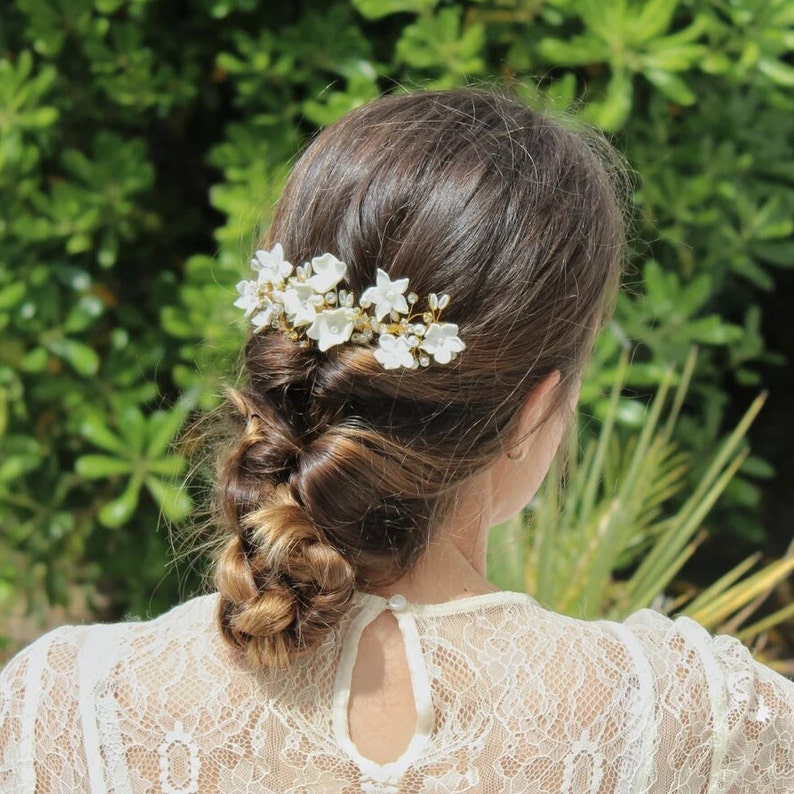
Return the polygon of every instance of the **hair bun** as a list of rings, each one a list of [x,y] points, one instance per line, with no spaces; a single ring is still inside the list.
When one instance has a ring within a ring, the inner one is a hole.
[[[230,540],[219,555],[216,579],[220,596],[220,623],[226,639],[234,646],[244,651],[254,665],[285,666],[299,653],[312,647],[336,624],[349,607],[354,589],[355,575],[353,568],[343,556],[309,520],[303,508],[297,503],[286,484],[274,489],[272,501],[244,516],[241,523],[247,532]]]

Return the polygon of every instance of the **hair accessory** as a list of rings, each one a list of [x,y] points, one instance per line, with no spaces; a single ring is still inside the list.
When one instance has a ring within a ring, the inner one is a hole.
[[[449,295],[432,293],[425,298],[426,309],[420,311],[418,295],[408,291],[408,278],[392,280],[381,268],[377,270],[376,285],[366,289],[357,301],[353,293],[338,286],[346,279],[347,265],[329,253],[324,253],[297,267],[285,260],[282,246],[277,242],[270,251],[258,250],[250,263],[258,278],[236,284],[239,295],[234,305],[244,310],[256,333],[272,329],[280,330],[292,341],[309,346],[313,340],[321,351],[349,342],[360,345],[370,345],[376,338],[379,343],[373,354],[384,369],[427,367],[432,359],[439,364],[447,364],[465,349],[456,324],[439,322],[440,314],[450,303]]]

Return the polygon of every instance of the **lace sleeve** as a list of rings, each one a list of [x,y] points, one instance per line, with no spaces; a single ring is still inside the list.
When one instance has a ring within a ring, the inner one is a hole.
[[[794,684],[766,667],[754,661],[746,648],[731,637],[718,637],[712,641],[714,668],[706,673],[715,676],[721,685],[714,693],[715,722],[719,727],[717,734],[721,759],[714,776],[714,789],[719,792],[751,791],[756,792],[794,792]]]
[[[782,794],[794,791],[794,684],[753,659],[748,650],[734,638],[723,636],[714,638],[694,621],[682,617],[674,621],[645,609],[628,620],[626,625],[640,642],[655,675],[656,730],[648,790],[707,792],[711,794]]]
[[[78,629],[61,629],[47,635],[13,658],[0,674],[0,791],[12,791],[21,794],[71,792],[90,789],[81,726],[79,696],[79,681],[76,663]]]

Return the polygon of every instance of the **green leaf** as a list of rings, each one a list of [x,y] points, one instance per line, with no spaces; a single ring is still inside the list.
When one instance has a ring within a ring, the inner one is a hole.
[[[21,371],[32,373],[40,373],[45,370],[50,359],[49,353],[43,347],[37,347],[25,354],[20,365]]]
[[[762,259],[776,265],[783,267],[794,267],[794,240],[789,241],[755,242],[751,243],[751,249],[753,253]]]
[[[635,400],[621,399],[617,406],[616,417],[617,422],[625,427],[641,428],[647,417],[647,406],[642,402]]]
[[[627,13],[626,0],[601,0],[597,4],[590,0],[575,0],[575,8],[585,25],[587,31],[615,47],[625,43]]]
[[[160,507],[165,517],[171,521],[180,521],[189,515],[193,507],[192,502],[184,486],[176,486],[153,477],[148,477],[145,482],[150,492]]]
[[[602,100],[592,103],[585,108],[584,115],[589,120],[606,131],[615,131],[621,128],[629,116],[633,102],[633,84],[631,76],[624,68],[614,70],[607,84],[606,94]]]
[[[763,222],[756,230],[756,239],[765,241],[770,240],[779,240],[782,238],[789,238],[794,232],[794,223],[791,219],[785,218],[780,218],[776,219],[769,219]]]
[[[40,454],[12,454],[3,457],[0,461],[0,483],[7,484],[16,480],[28,473],[35,470],[41,463],[42,459]]]
[[[153,460],[147,462],[147,471],[151,473],[168,477],[176,477],[182,474],[185,468],[186,460],[182,455],[171,455],[169,456],[160,458]]]
[[[674,74],[660,69],[646,68],[643,73],[647,79],[651,82],[666,96],[673,101],[685,106],[691,105],[695,103],[696,97],[694,93],[681,78]]]
[[[63,328],[66,333],[70,334],[82,332],[94,324],[104,311],[104,303],[95,295],[87,294],[81,296],[78,301],[69,313],[64,323]]]
[[[124,4],[125,0],[94,0],[95,9],[103,14],[110,15],[116,12]]]
[[[484,67],[482,58],[485,36],[483,25],[471,24],[462,29],[461,24],[462,9],[450,8],[443,8],[434,17],[421,17],[415,22],[405,28],[396,48],[397,58],[412,67],[421,69],[442,68],[447,74],[447,82],[454,84],[453,76],[471,75],[481,73]]]
[[[640,4],[640,12],[633,22],[634,39],[637,43],[652,40],[668,30],[680,0],[647,0]]]
[[[46,346],[53,354],[69,363],[79,374],[88,377],[96,374],[99,368],[100,358],[93,349],[84,343],[68,338],[57,338],[44,341]]]
[[[686,327],[688,338],[693,342],[717,345],[724,345],[740,339],[744,330],[739,326],[724,322],[718,315],[710,315],[690,322]]]
[[[643,277],[646,293],[650,297],[656,302],[661,303],[668,301],[671,296],[668,287],[668,283],[663,270],[659,263],[653,260],[648,260],[645,265],[643,272]]]
[[[157,411],[148,418],[149,426],[148,430],[149,440],[146,448],[147,456],[150,460],[160,457],[169,447],[175,439],[183,425],[191,407],[189,401],[184,401],[167,411]]]
[[[776,59],[768,58],[763,57],[759,59],[757,66],[761,72],[776,84],[786,87],[794,87],[794,67]]]
[[[78,458],[75,464],[75,470],[81,476],[87,479],[103,479],[131,473],[134,465],[131,461],[99,454],[87,454]]]
[[[713,289],[713,285],[711,277],[707,274],[701,274],[693,279],[687,284],[684,287],[681,294],[677,299],[678,306],[680,311],[687,316],[692,316],[705,305],[712,293]]]
[[[551,64],[573,66],[602,63],[609,60],[609,52],[603,41],[592,36],[588,37],[578,36],[568,41],[552,38],[544,38],[537,45],[537,52],[547,61]]]
[[[432,11],[439,0],[352,0],[353,7],[363,16],[367,19],[373,20],[397,13],[408,13],[419,14]]]
[[[322,101],[312,100],[307,100],[303,102],[301,107],[306,118],[320,126],[330,125],[347,113],[379,95],[379,90],[374,78],[371,80],[367,78],[356,77],[348,80],[348,86],[346,91],[329,91],[322,95]]]
[[[128,522],[133,515],[138,505],[140,488],[140,482],[132,478],[125,490],[118,498],[105,504],[99,511],[99,520],[105,526],[111,528],[118,528]]]
[[[119,413],[117,424],[119,432],[124,439],[129,449],[137,453],[143,453],[146,447],[147,438],[149,429],[147,421],[140,409],[134,405],[124,405]]]
[[[129,455],[129,446],[110,430],[105,423],[107,417],[93,412],[82,420],[79,426],[80,434],[89,442],[107,451],[118,453],[123,456]]]
[[[0,310],[10,310],[15,308],[24,299],[26,292],[26,284],[17,282],[0,289]]]

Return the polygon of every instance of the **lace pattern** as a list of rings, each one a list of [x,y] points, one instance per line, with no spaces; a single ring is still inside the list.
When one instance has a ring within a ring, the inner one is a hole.
[[[412,605],[358,594],[354,608],[315,653],[278,674],[251,670],[218,637],[214,625],[215,595],[195,599],[152,622],[61,629],[46,636],[13,659],[0,676],[0,792],[87,792],[193,794],[200,792],[320,793],[521,792],[595,794],[693,792],[794,792],[794,684],[753,661],[746,649],[730,637],[713,638],[687,618],[674,621],[644,610],[622,624],[577,621],[548,612],[519,594],[495,594],[437,606]],[[400,760],[381,766],[361,756],[349,738],[346,711],[358,636],[373,619],[390,607],[398,621],[412,674],[418,721],[415,736]]]

